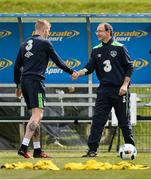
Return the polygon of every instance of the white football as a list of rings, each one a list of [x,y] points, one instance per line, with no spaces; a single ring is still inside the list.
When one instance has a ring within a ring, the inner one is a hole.
[[[131,144],[123,144],[125,145],[121,145],[119,150],[119,154],[122,159],[125,160],[132,160],[136,157],[137,153],[137,151],[135,147],[136,146],[134,146]]]

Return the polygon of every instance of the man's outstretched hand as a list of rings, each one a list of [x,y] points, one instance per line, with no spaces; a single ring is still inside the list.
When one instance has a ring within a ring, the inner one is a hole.
[[[71,76],[73,80],[76,80],[77,79],[79,75],[77,71],[74,71]]]
[[[76,71],[78,72],[74,71],[72,75],[72,79],[75,80],[80,76],[84,76],[85,74],[86,73],[82,70]]]

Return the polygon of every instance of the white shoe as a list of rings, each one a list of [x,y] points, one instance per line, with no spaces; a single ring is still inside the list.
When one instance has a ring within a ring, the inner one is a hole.
[[[142,101],[141,98],[137,97],[136,96],[136,100],[137,102],[141,102]]]
[[[151,106],[151,102],[149,102],[144,105],[146,106]]]
[[[54,144],[60,146],[61,147],[65,147],[57,140],[55,140]]]

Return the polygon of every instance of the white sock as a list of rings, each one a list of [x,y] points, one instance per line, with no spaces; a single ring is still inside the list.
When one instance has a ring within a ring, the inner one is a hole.
[[[28,146],[29,145],[30,139],[26,138],[24,138],[22,142],[22,144]]]
[[[40,142],[33,142],[34,149],[36,149],[40,148]]]

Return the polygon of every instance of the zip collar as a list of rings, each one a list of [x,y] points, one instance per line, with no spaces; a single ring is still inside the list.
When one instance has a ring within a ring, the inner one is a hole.
[[[106,43],[102,42],[103,46],[107,46],[112,44],[113,40],[113,38],[112,38]]]

